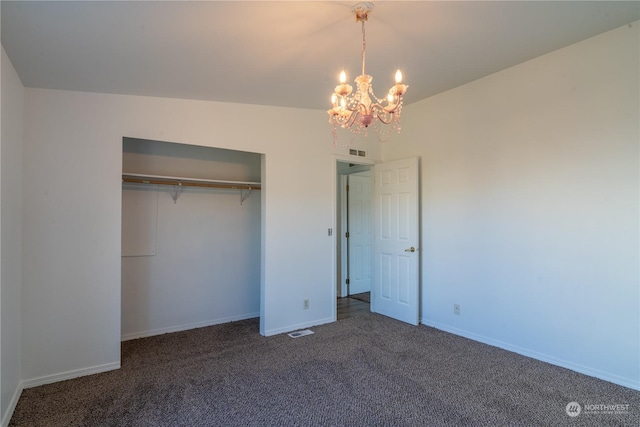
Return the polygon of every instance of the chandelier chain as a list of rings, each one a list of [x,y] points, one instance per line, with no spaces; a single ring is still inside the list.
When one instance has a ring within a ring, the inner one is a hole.
[[[365,75],[365,67],[366,39],[365,26],[365,22],[363,19],[362,24],[362,56],[361,54],[362,62],[362,75]]]

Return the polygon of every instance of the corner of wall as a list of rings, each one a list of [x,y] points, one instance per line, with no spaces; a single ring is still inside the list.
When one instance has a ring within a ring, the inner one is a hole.
[[[22,354],[22,328],[21,324],[22,288],[22,166],[24,86],[2,46],[0,64],[0,76],[1,80],[0,91],[0,210],[0,314],[0,416],[3,426],[8,425],[22,390],[21,376]]]
[[[0,421],[0,427],[8,427],[10,421],[17,405],[19,399],[24,388],[23,384],[21,381],[13,394],[13,395],[6,409],[2,414],[2,418]]]

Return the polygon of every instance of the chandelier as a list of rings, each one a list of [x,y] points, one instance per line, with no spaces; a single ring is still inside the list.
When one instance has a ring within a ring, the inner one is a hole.
[[[353,6],[352,11],[357,21],[362,23],[362,74],[354,79],[357,86],[356,92],[354,94],[352,86],[346,83],[346,73],[342,71],[339,78],[340,84],[335,87],[334,92],[331,98],[332,108],[328,110],[329,118],[329,123],[333,125],[334,142],[337,141],[337,126],[348,129],[357,134],[367,135],[369,127],[379,134],[385,134],[388,130],[383,130],[379,124],[391,125],[391,129],[400,131],[400,115],[402,107],[402,98],[409,86],[402,83],[402,74],[400,70],[396,71],[395,80],[396,84],[389,89],[386,99],[378,98],[374,93],[372,85],[373,77],[366,74],[365,67],[366,45],[365,22],[375,6],[369,2],[362,2]]]

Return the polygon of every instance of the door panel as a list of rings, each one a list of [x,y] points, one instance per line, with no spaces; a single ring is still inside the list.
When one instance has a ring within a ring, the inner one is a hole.
[[[419,320],[419,253],[417,249],[419,240],[419,225],[418,158],[411,158],[374,165],[374,188],[373,192],[374,210],[374,218],[373,279],[371,295],[371,310],[378,313],[412,324],[417,325]]]

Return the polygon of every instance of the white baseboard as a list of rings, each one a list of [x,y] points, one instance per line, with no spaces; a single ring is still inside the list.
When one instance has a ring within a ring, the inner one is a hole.
[[[260,317],[259,311],[254,313],[250,313],[223,318],[213,319],[205,321],[168,327],[164,328],[125,334],[121,335],[121,341],[125,341],[170,333],[183,331],[198,328],[212,326],[237,321]]]
[[[422,319],[421,323],[431,327],[476,341],[513,352],[528,357],[557,366],[572,370],[579,373],[607,381],[621,386],[640,391],[640,381],[636,381],[588,367],[554,357],[494,339],[439,323]]]
[[[1,427],[8,427],[8,426],[24,387],[22,382],[20,382],[17,387],[7,408],[1,421]]]
[[[64,372],[30,379],[22,381],[22,387],[25,389],[75,378],[83,376],[95,374],[113,370],[120,368],[120,362],[115,362],[106,364]]]
[[[266,330],[264,336],[271,336],[294,331],[333,322],[336,320],[332,317],[298,324],[275,329]]]

